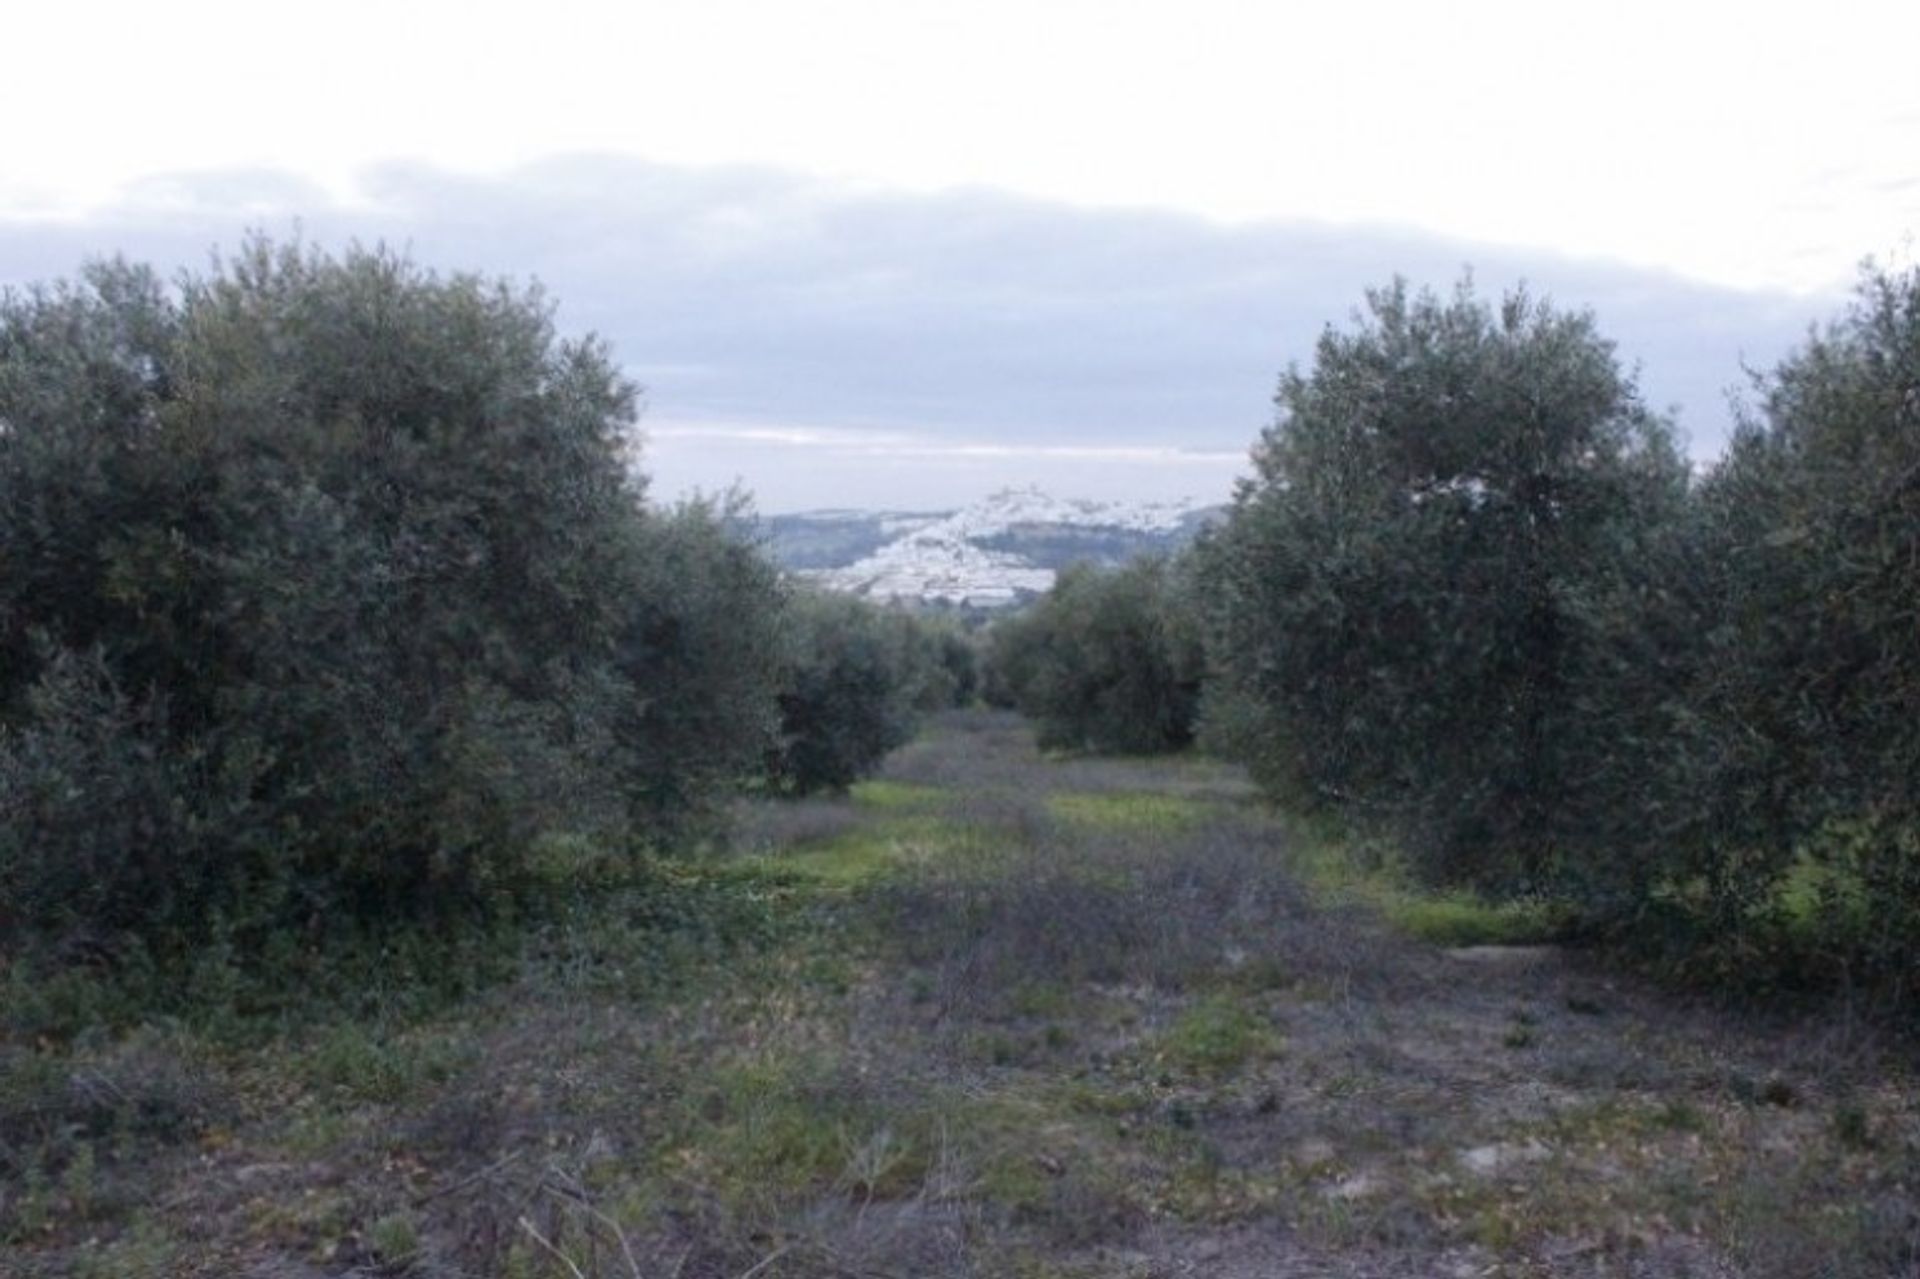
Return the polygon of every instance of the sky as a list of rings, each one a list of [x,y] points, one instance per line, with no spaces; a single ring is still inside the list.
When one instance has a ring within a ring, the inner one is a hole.
[[[556,298],[563,330],[600,332],[646,391],[645,464],[658,497],[743,484],[769,512],[821,506],[946,507],[1008,484],[1037,483],[1063,496],[1224,499],[1270,409],[1275,377],[1394,274],[1445,290],[1468,268],[1485,296],[1524,282],[1563,306],[1591,308],[1654,406],[1673,409],[1696,458],[1715,456],[1731,421],[1727,396],[1841,307],[1863,257],[1909,265],[1920,224],[1920,6],[1884,4],[1311,4],[1144,0],[841,0],[519,5],[342,0],[324,7],[190,0],[166,5],[71,2],[9,13],[0,120],[0,286],[54,278],[108,252],[193,269],[252,228],[322,244],[385,240],[432,266],[540,279]]]

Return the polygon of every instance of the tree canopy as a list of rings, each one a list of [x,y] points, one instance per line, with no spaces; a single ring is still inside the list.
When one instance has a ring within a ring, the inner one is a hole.
[[[1327,330],[1309,371],[1291,370],[1280,380],[1277,421],[1263,433],[1227,527],[1201,551],[1224,675],[1253,708],[1256,769],[1284,792],[1308,803],[1338,803],[1392,819],[1430,872],[1444,878],[1536,886],[1565,870],[1614,823],[1594,782],[1643,730],[1649,711],[1619,676],[1639,656],[1633,602],[1656,585],[1647,577],[1686,495],[1687,475],[1666,422],[1646,408],[1589,314],[1561,311],[1520,291],[1489,306],[1464,282],[1448,300],[1398,284],[1371,293],[1352,331]]]

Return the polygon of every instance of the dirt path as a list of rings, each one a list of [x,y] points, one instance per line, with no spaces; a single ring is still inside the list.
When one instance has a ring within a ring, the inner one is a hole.
[[[1678,1002],[1550,949],[1440,949],[1304,888],[1285,823],[1261,808],[1232,769],[1199,762],[1041,761],[1017,722],[976,714],[947,720],[849,800],[747,810],[736,860],[697,882],[729,923],[712,927],[674,896],[574,930],[529,960],[526,979],[455,1015],[385,1033],[352,1027],[217,1062],[178,1041],[147,1039],[133,1048],[230,1098],[202,1106],[187,1135],[95,1175],[125,1211],[94,1214],[93,1241],[57,1223],[0,1255],[0,1272],[100,1274],[746,1276],[1867,1275],[1920,1274],[1920,1116],[1910,1078],[1832,1021],[1758,1026]],[[73,1208],[54,1175],[44,1192],[53,1213]]]

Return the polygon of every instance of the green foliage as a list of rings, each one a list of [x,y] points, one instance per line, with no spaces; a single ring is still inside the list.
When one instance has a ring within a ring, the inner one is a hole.
[[[1252,1059],[1277,1054],[1282,1043],[1268,1022],[1228,996],[1216,996],[1200,1001],[1184,1011],[1162,1039],[1161,1050],[1167,1060],[1185,1070],[1202,1074],[1223,1075],[1239,1070]]]
[[[1204,661],[1198,627],[1177,568],[1162,559],[1147,557],[1115,571],[1079,565],[1062,572],[1052,589],[1024,615],[1000,621],[990,633],[989,698],[1018,708],[1038,722],[1042,747],[1117,753],[1154,753],[1181,749],[1192,743]]]
[[[1208,728],[1281,796],[1389,829],[1424,877],[1524,898],[1541,895],[1678,960],[1685,970],[1771,989],[1839,977],[1898,995],[1910,988],[1920,924],[1920,633],[1912,626],[1920,537],[1920,274],[1869,273],[1851,310],[1764,377],[1725,462],[1691,486],[1660,420],[1647,413],[1590,321],[1514,296],[1494,312],[1463,287],[1450,304],[1397,287],[1375,294],[1357,332],[1324,336],[1311,374],[1290,373],[1229,525],[1196,548],[1219,678],[1207,697]]]
[[[1580,881],[1582,890],[1605,895],[1637,872],[1631,848],[1642,836],[1640,760],[1667,729],[1665,690],[1690,670],[1683,640],[1647,624],[1675,545],[1688,482],[1665,423],[1645,409],[1588,315],[1563,313],[1518,293],[1489,308],[1464,283],[1449,302],[1396,285],[1373,293],[1356,332],[1324,334],[1311,373],[1288,372],[1278,391],[1279,416],[1255,450],[1256,475],[1241,491],[1227,527],[1197,550],[1238,743],[1265,783],[1286,796],[1385,819],[1403,835],[1417,868],[1432,878],[1522,892]]]
[[[796,795],[822,791],[842,792],[877,767],[884,755],[908,740],[918,711],[952,699],[944,684],[945,671],[922,626],[908,614],[885,611],[852,597],[801,591],[790,602],[785,617],[786,652],[778,696],[781,718],[780,739],[767,758],[768,774],[776,790]]]
[[[710,828],[727,797],[758,770],[780,729],[777,695],[783,660],[781,616],[786,594],[774,565],[742,533],[749,526],[742,499],[732,495],[722,502],[696,501],[647,520],[638,533],[638,579],[620,637],[617,667],[631,688],[613,719],[613,735],[623,751],[628,778],[624,791],[635,828],[656,843]]]
[[[1692,897],[1717,930],[1752,932],[1781,924],[1828,954],[1885,978],[1909,983],[1920,937],[1920,632],[1913,623],[1920,551],[1920,270],[1903,274],[1869,273],[1847,313],[1758,381],[1759,407],[1745,415],[1728,456],[1703,484],[1700,519],[1703,554],[1714,566],[1712,652],[1695,694],[1702,737],[1714,748],[1698,785],[1709,798],[1689,841]]]
[[[24,692],[20,726],[0,729],[0,937],[38,936],[55,945],[66,960],[99,960],[119,937],[159,921],[181,920],[208,906],[209,886],[245,876],[263,898],[284,887],[264,860],[248,815],[248,776],[225,777],[190,750],[168,750],[165,705],[155,696],[136,701],[121,689],[98,649],[84,655],[55,649],[43,660],[40,675]]]
[[[945,692],[945,705],[936,709],[970,707],[980,694],[980,677],[978,655],[974,644],[956,623],[949,619],[922,619],[921,626],[930,634],[942,678],[935,686]]]
[[[437,276],[381,249],[325,253],[253,240],[234,258],[167,289],[145,268],[103,262],[73,282],[0,297],[0,937],[54,961],[190,958],[213,942],[253,959],[370,923],[502,912],[529,889],[532,853],[547,832],[667,840],[685,833],[756,765],[772,730],[779,588],[772,570],[731,533],[736,508],[699,503],[665,514],[646,513],[630,454],[637,393],[597,341],[558,338],[541,292],[469,275]]]

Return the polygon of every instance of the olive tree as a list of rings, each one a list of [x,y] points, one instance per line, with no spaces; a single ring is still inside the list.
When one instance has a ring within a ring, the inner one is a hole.
[[[935,651],[923,643],[912,619],[853,597],[816,591],[795,591],[783,619],[783,659],[778,694],[780,729],[777,743],[767,756],[767,775],[776,791],[797,795],[820,791],[841,792],[875,769],[889,752],[909,740],[918,716],[943,675]]]
[[[1120,753],[1154,753],[1181,749],[1192,743],[1204,663],[1197,620],[1180,590],[1175,567],[1163,558],[1145,557],[1124,567],[1106,570],[1080,564],[1063,571],[1051,589],[1023,615],[1000,622],[993,628],[993,679],[1012,704],[1037,722],[1041,746]]]
[[[710,510],[646,515],[632,453],[637,392],[596,339],[562,339],[540,291],[467,274],[437,275],[381,249],[336,255],[257,240],[207,272],[165,285],[148,269],[109,261],[66,283],[0,298],[0,894],[9,932],[162,938],[189,947],[215,929],[258,940],[304,921],[395,918],[510,899],[530,846],[542,832],[670,828],[757,753],[771,715],[772,572],[722,537]]]
[[[1352,330],[1323,333],[1311,368],[1281,377],[1275,423],[1262,434],[1227,525],[1197,550],[1211,611],[1211,640],[1259,777],[1295,803],[1326,804],[1393,824],[1428,875],[1514,891],[1538,890],[1558,880],[1642,876],[1618,804],[1639,781],[1645,752],[1658,748],[1693,661],[1683,626],[1651,625],[1685,505],[1688,477],[1664,419],[1648,410],[1589,314],[1562,311],[1519,291],[1490,306],[1464,282],[1446,299],[1398,283],[1371,293]]]
[[[780,737],[779,697],[786,653],[783,620],[789,594],[776,567],[745,534],[752,525],[741,497],[733,494],[718,500],[695,500],[647,518],[635,534],[639,578],[629,598],[616,661],[629,686],[613,722],[628,778],[624,791],[638,835],[654,844],[707,830],[722,811],[723,801],[756,776]]]
[[[1703,485],[1701,514],[1705,551],[1717,569],[1712,661],[1703,667],[1696,701],[1717,748],[1694,848],[1718,925],[1731,929],[1751,920],[1797,863],[1824,942],[1882,973],[1910,973],[1920,939],[1920,634],[1914,623],[1920,582],[1920,272],[1868,271],[1850,308],[1756,382],[1757,402],[1744,413],[1728,456]]]

